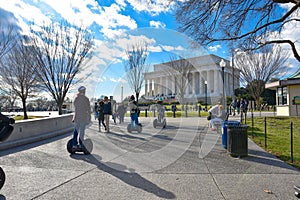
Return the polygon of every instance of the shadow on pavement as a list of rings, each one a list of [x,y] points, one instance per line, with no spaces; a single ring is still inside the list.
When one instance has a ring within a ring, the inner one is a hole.
[[[135,139],[142,140],[143,141],[147,141],[145,138],[133,136],[134,135],[123,134],[119,134],[115,132],[110,132],[108,133],[104,133],[108,136],[114,136],[122,138]]]
[[[95,165],[99,169],[117,178],[127,184],[134,187],[141,189],[145,191],[153,194],[161,198],[170,199],[174,199],[176,198],[175,194],[169,191],[167,191],[161,188],[155,184],[144,178],[139,174],[135,172],[134,173],[134,169],[128,168],[126,166],[115,163],[109,162],[103,163],[99,161],[103,158],[97,155],[92,155],[84,156],[75,154],[70,156],[74,159],[80,159],[87,162]]]

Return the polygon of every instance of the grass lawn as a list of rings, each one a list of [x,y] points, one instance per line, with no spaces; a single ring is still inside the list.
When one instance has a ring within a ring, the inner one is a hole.
[[[14,117],[13,117],[16,121],[19,120],[24,120],[24,116],[23,115],[19,115]],[[41,116],[28,116],[28,119],[32,119],[41,118],[45,118]]]
[[[198,111],[188,111],[187,116],[190,117],[198,117]],[[183,117],[185,117],[186,114],[185,111],[176,111],[176,118]],[[173,112],[171,111],[166,111],[165,114],[166,117],[173,117]],[[201,111],[200,114],[200,116],[208,116],[208,112]],[[147,114],[148,117],[154,117],[154,113],[148,111]],[[140,113],[140,117],[145,117],[145,112],[143,111]],[[127,112],[126,116],[129,116],[129,112]],[[157,116],[157,111],[156,114]]]
[[[260,146],[279,158],[284,161],[300,169],[300,117],[266,117],[266,132],[267,137],[266,141],[268,146],[265,148],[265,117],[255,117],[254,120],[254,127],[253,132],[254,137],[252,137],[252,124],[251,119],[247,121],[250,126],[248,130],[248,134],[251,139]],[[291,162],[291,121],[293,124],[293,130],[292,128],[293,136],[293,162]]]

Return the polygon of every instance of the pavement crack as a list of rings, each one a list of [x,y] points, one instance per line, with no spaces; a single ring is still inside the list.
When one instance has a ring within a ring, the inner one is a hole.
[[[37,199],[50,192],[53,191],[58,188],[78,178],[88,173],[98,167],[95,167],[82,173],[64,182],[59,184],[54,187],[50,188],[52,189],[47,190],[36,196],[32,198],[32,200]]]

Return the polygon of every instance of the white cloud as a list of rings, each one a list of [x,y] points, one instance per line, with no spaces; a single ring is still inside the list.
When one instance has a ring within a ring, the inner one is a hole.
[[[29,31],[29,27],[27,23],[25,23],[23,19],[34,22],[36,24],[41,24],[44,22],[48,23],[51,21],[50,18],[45,15],[38,7],[27,4],[25,2],[17,0],[11,0],[1,4],[0,7],[10,12],[14,13],[14,14],[17,19],[19,23],[20,24],[18,24],[23,31],[27,32]]]
[[[123,79],[124,78],[120,78],[119,77],[118,82],[123,83],[127,83],[127,80]]]
[[[162,50],[161,46],[153,45],[155,46],[151,46],[149,47],[149,51],[154,52],[162,52]]]
[[[139,12],[144,11],[149,13],[153,15],[157,15],[163,12],[168,12],[172,10],[175,3],[173,2],[175,1],[167,0],[151,0],[153,1],[147,0],[128,0],[128,1],[133,8],[135,10]]]
[[[118,82],[116,79],[111,77],[110,80],[111,81],[116,83],[117,82]]]
[[[121,78],[117,79],[116,79],[112,77],[111,76],[110,81],[111,81],[115,83],[126,83],[127,81],[126,80]]]
[[[208,49],[213,52],[215,52],[221,48],[221,45],[216,45],[214,46],[209,46]]]
[[[120,13],[122,9],[119,5],[115,4],[113,4],[109,7],[103,7],[103,9],[99,15],[94,18],[96,23],[104,28],[101,29],[101,31],[105,36],[109,38],[113,38],[120,35],[121,34],[126,30],[135,29],[137,28],[137,24],[135,20],[131,19],[131,17],[120,14]],[[114,29],[118,28],[118,30]]]
[[[57,0],[43,0],[43,2],[50,6],[53,9],[58,13],[71,24],[75,24],[78,26],[84,25],[88,26],[92,24],[96,16],[95,15],[88,7],[88,6],[92,6],[93,9],[98,8],[96,1],[90,0],[75,1],[69,0],[63,0],[65,1]]]
[[[51,18],[55,19],[57,16],[61,16],[64,19],[70,23],[75,25],[79,27],[83,25],[88,27],[95,23],[99,25],[99,31],[103,33],[105,37],[112,38],[121,34],[126,30],[137,29],[137,23],[130,16],[126,16],[120,13],[126,4],[121,0],[117,1],[119,5],[115,4],[115,3],[110,6],[104,7],[99,6],[96,1],[92,0],[83,0],[79,1],[67,0],[41,0],[41,2],[48,6],[41,6],[37,2],[35,6],[25,3],[25,1],[14,0],[10,0],[5,3],[0,5],[0,7],[15,14],[15,15],[19,22],[19,24],[24,31],[29,31],[28,24],[24,21],[32,21],[38,25],[42,25],[44,22],[49,23],[51,22]],[[56,13],[58,14],[52,12],[52,8]]]
[[[166,26],[167,25],[162,22],[158,21],[150,21],[150,27],[161,28],[165,28]]]
[[[121,6],[124,7],[126,6],[125,0],[115,0],[116,3]]]
[[[281,39],[288,40],[293,41],[298,52],[300,52],[300,45],[298,41],[300,40],[300,23],[297,21],[290,21],[292,22],[285,23],[283,27],[280,32],[272,32],[268,33],[268,37],[271,39]],[[290,45],[286,44],[281,44],[281,46],[289,51],[290,51],[290,56],[291,58],[289,62],[290,62],[293,67],[293,68],[298,69],[299,67],[299,61],[296,61],[296,60],[293,55],[292,52]],[[286,9],[286,10],[290,10],[294,5],[295,4],[284,4],[280,6]],[[300,13],[298,10],[291,15],[291,18],[297,19],[300,17]]]
[[[149,50],[153,52],[160,52],[164,51],[168,52],[175,51],[182,51],[186,50],[185,48],[180,45],[178,46],[162,45],[156,46],[158,45],[153,45],[155,46],[150,46]]]

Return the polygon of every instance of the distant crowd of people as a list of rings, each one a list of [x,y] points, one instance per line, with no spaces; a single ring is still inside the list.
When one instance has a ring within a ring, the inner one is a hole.
[[[119,123],[123,123],[124,121],[125,114],[127,110],[127,107],[122,103],[121,103],[117,105],[117,109],[113,110],[112,105],[107,96],[106,97],[105,95],[104,100],[100,100],[94,104],[94,116],[96,121],[98,118],[99,128],[99,132],[101,132],[101,127],[103,126],[106,132],[109,132],[110,130],[109,125],[110,115],[111,115],[115,125],[118,118],[119,119]]]
[[[232,101],[231,106],[233,114],[234,117],[236,114],[236,110],[237,112],[238,116],[241,112],[243,113],[247,113],[248,107],[248,103],[246,99],[240,98],[242,99],[236,99],[236,98]]]

